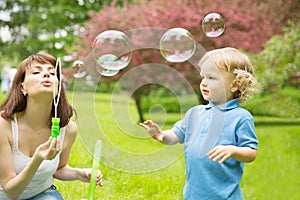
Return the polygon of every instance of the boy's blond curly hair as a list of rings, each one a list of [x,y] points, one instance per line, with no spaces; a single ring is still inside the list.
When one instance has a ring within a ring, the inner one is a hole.
[[[237,98],[239,103],[243,103],[255,94],[257,90],[256,85],[257,81],[255,75],[254,68],[247,56],[236,49],[231,47],[226,47],[224,48],[212,50],[206,53],[201,60],[199,64],[200,67],[205,60],[209,58],[215,63],[218,68],[225,70],[234,74],[235,78],[232,84],[238,87],[238,91],[234,95],[234,97]]]

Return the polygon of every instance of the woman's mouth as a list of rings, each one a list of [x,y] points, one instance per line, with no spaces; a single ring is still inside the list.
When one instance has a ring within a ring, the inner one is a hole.
[[[53,83],[49,80],[46,80],[42,81],[42,84],[46,86],[51,86],[52,84]]]

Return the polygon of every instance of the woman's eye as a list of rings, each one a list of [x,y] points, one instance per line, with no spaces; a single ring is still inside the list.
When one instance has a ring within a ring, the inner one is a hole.
[[[54,76],[56,74],[54,72],[50,72],[50,74]]]
[[[31,73],[33,74],[39,74],[39,72],[38,71],[34,71],[34,72]]]

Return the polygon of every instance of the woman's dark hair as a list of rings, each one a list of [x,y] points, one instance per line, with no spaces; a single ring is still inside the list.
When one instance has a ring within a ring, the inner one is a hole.
[[[1,111],[1,115],[4,119],[9,120],[13,119],[13,115],[16,113],[21,112],[25,110],[27,105],[27,97],[23,95],[22,90],[22,84],[24,80],[25,76],[26,69],[30,68],[33,62],[36,62],[42,64],[50,64],[55,67],[57,61],[55,57],[47,53],[41,52],[31,55],[23,60],[20,64],[16,73],[9,93],[6,99],[0,107]],[[63,85],[62,85],[60,97],[59,102],[57,109],[57,117],[60,118],[60,127],[63,127],[67,125],[69,121],[73,114],[73,108],[68,102],[64,89]],[[52,104],[51,117],[54,117],[55,111],[54,103]],[[58,80],[60,80],[60,74],[58,66],[57,71]],[[51,126],[51,120],[48,125]]]

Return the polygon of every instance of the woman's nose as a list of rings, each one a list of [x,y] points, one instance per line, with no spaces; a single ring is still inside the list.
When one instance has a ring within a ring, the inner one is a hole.
[[[45,72],[44,74],[44,78],[49,78],[50,77],[50,73],[49,72]]]

